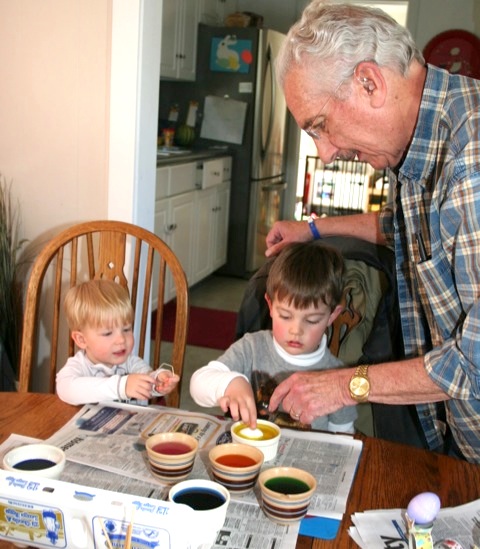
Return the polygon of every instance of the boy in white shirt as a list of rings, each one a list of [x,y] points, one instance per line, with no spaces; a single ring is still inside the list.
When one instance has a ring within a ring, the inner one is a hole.
[[[154,396],[160,396],[170,393],[178,383],[179,377],[168,370],[161,368],[153,372],[151,367],[140,358],[131,355],[134,345],[133,326],[134,312],[127,290],[119,284],[106,280],[92,280],[70,288],[65,298],[64,305],[71,336],[79,350],[56,375],[56,388],[58,396],[64,401],[74,405],[91,403],[107,400],[147,400]]]
[[[253,392],[267,392],[267,399],[279,383],[296,371],[319,370],[339,367],[343,363],[331,354],[327,346],[326,330],[342,311],[341,302],[343,291],[344,264],[341,254],[333,248],[317,242],[297,243],[286,246],[272,264],[269,272],[265,297],[268,304],[272,321],[272,330],[264,330],[246,334],[228,348],[222,356],[193,373],[190,383],[190,393],[197,404],[207,407],[218,406],[225,412],[229,411],[234,420],[240,419],[252,428],[256,427],[258,403]],[[357,417],[356,406],[347,406],[327,416],[315,418],[312,428],[338,432],[354,433],[354,422]],[[298,412],[289,409],[288,412],[295,421],[299,419]]]

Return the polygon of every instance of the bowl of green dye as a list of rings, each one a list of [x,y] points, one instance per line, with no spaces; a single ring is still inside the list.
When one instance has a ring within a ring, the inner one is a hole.
[[[305,470],[293,467],[274,467],[265,470],[260,473],[258,480],[261,493],[261,503],[262,509],[266,516],[276,523],[283,524],[288,524],[296,522],[302,519],[306,514],[312,498],[317,486],[317,482],[314,476]]]

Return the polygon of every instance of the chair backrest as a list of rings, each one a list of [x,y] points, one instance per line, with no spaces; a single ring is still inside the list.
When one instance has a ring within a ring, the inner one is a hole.
[[[48,358],[48,392],[54,392],[56,372],[74,352],[74,345],[63,319],[63,298],[69,288],[85,280],[94,279],[114,280],[128,289],[135,313],[136,354],[150,363],[150,357],[145,357],[147,338],[152,335],[153,353],[151,367],[156,370],[161,361],[170,363],[180,378],[180,382],[175,390],[165,398],[169,406],[178,407],[187,334],[188,316],[188,283],[181,264],[167,244],[150,231],[125,222],[101,220],[82,223],[66,229],[47,243],[35,260],[28,282],[25,301],[23,329],[19,371],[19,391],[26,392],[31,388],[34,369],[43,369],[43,363],[37,352],[40,332],[50,343],[50,352]],[[176,291],[176,312],[174,341],[169,350],[168,357],[164,356],[161,339],[166,289],[170,275]],[[153,334],[149,332],[151,310],[155,310],[155,316],[152,320]]]

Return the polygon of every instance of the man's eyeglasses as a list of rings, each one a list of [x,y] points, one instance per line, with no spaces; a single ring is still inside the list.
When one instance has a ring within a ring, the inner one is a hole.
[[[321,134],[324,130],[323,124],[316,124],[333,95],[332,93],[323,105],[318,113],[308,127],[304,129],[305,133],[310,137],[315,140],[321,140]]]
[[[318,123],[319,118],[322,116],[324,110],[333,96],[335,96],[341,87],[349,78],[348,76],[346,79],[342,80],[330,95],[318,113],[308,127],[304,129],[305,133],[315,140],[320,140],[324,131],[324,123]]]

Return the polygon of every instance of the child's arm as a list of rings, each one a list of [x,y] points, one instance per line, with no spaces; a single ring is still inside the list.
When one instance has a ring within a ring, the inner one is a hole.
[[[225,391],[224,396],[219,399],[219,405],[225,413],[230,409],[230,413],[235,421],[241,420],[252,429],[256,429],[257,412],[254,394],[250,383],[243,377],[237,377],[230,382]]]
[[[58,373],[56,377],[56,390],[59,397],[64,401],[73,405],[87,404],[107,400],[124,400],[128,398],[150,398],[151,391],[154,381],[146,374],[132,374],[139,377],[130,379],[130,389],[127,388],[128,375],[112,374],[112,369],[103,365],[91,365],[85,358],[82,352],[78,352],[74,357],[70,357],[65,365]],[[144,394],[144,389],[139,390],[137,386],[150,388],[148,397],[137,397],[137,395]]]

